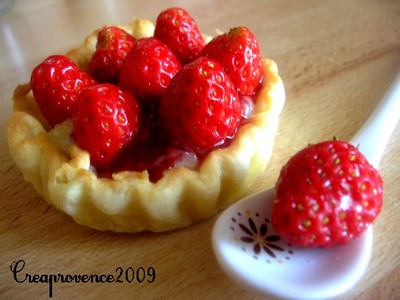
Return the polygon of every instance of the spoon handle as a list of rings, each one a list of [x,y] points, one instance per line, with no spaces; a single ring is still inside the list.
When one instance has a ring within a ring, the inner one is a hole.
[[[357,133],[349,142],[355,146],[359,146],[359,149],[374,167],[378,168],[379,164],[388,141],[393,132],[400,117],[400,73],[399,73],[375,110],[370,116],[365,123]]]

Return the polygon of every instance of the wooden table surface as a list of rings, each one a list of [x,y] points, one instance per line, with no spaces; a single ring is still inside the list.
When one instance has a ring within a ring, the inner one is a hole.
[[[154,21],[160,11],[170,6],[182,6],[193,15],[204,33],[213,34],[216,28],[223,31],[238,25],[248,26],[259,39],[263,54],[277,61],[286,88],[287,100],[281,119],[272,160],[264,175],[259,179],[250,192],[255,192],[274,184],[280,168],[291,155],[309,143],[331,138],[350,139],[370,114],[400,69],[400,0],[302,0],[242,1],[238,0],[194,1],[165,1],[49,0],[16,0],[12,10],[0,16],[0,107],[0,247],[0,299],[47,299],[50,285],[43,283],[18,283],[13,278],[9,268],[13,261],[24,260],[26,265],[23,271],[32,274],[116,274],[121,270],[153,268],[156,272],[155,282],[109,283],[54,283],[53,288],[53,299],[147,299],[151,298],[174,299],[261,299],[262,297],[239,287],[221,271],[212,252],[210,237],[215,218],[194,225],[184,229],[166,233],[119,234],[95,231],[75,224],[70,218],[49,206],[24,179],[12,160],[8,150],[6,134],[7,122],[12,108],[11,97],[14,87],[29,80],[32,68],[50,54],[63,53],[81,43],[94,29],[110,23],[124,24],[138,17],[144,17]],[[388,145],[380,170],[384,180],[385,196],[383,210],[374,225],[373,256],[365,276],[352,290],[337,299],[400,299],[400,228],[399,224],[400,208],[400,129],[398,125]]]

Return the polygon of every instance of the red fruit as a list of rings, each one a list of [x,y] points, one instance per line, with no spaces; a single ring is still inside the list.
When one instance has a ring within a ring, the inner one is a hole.
[[[111,84],[101,84],[84,89],[79,96],[73,114],[74,134],[77,145],[90,153],[91,163],[95,168],[109,168],[115,160],[132,142],[136,137],[138,133],[140,124],[140,113],[139,106],[135,98],[130,93],[126,92]]]
[[[152,37],[139,39],[131,50],[121,71],[119,86],[132,92],[139,98],[145,100],[162,96],[170,83],[173,76],[177,73],[181,66],[178,60],[169,48],[162,42]]]
[[[195,61],[184,66],[175,76],[172,80],[160,104],[160,120],[175,145],[179,145],[183,149],[191,150],[195,152],[200,151],[207,150],[222,143],[228,139],[233,137],[239,125],[241,114],[241,108],[238,95],[231,81],[219,64],[207,58],[201,57]]]
[[[357,237],[373,222],[381,210],[383,194],[383,185],[381,177],[378,172],[355,147],[348,143],[340,141],[328,141],[309,146],[294,155],[282,169],[276,187],[276,199],[273,204],[271,218],[272,224],[281,237],[294,245],[309,247],[326,247],[340,244],[344,244]]]
[[[122,66],[129,52],[136,41],[136,39],[128,33],[122,29],[114,26],[108,26],[99,31],[96,49],[88,66],[88,71],[90,75],[98,81],[102,83],[106,82],[111,83],[117,83]]]
[[[77,65],[72,60],[65,56],[61,55],[54,55],[47,58],[32,71],[31,78],[31,86],[34,97],[43,115],[52,127],[64,121],[72,116],[72,110],[78,95],[84,88],[95,84],[95,81],[88,75],[79,69]]]
[[[188,12],[181,8],[170,8],[160,13],[156,21],[154,37],[165,43],[175,54],[178,58],[182,65],[192,61],[199,57],[199,55],[205,44],[205,41],[194,19],[190,16]]]
[[[226,72],[231,78],[237,88],[239,93],[243,95],[250,95],[255,93],[263,77],[263,72],[262,59],[258,42],[253,33],[247,27],[238,27],[232,29],[227,33],[217,36],[206,45],[202,51],[201,55],[215,60],[220,63]]]

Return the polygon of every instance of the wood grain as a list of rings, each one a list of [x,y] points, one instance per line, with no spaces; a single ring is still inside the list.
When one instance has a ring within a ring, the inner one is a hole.
[[[53,299],[135,298],[192,299],[261,299],[262,297],[242,288],[228,278],[217,265],[210,243],[211,233],[215,218],[194,225],[184,229],[166,233],[120,234],[96,231],[76,225],[71,219],[48,205],[23,178],[9,155],[6,139],[6,124],[11,111],[11,96],[15,85],[28,81],[33,67],[50,54],[63,53],[81,43],[84,37],[100,26],[111,23],[126,23],[139,16],[154,20],[159,12],[167,7],[165,1],[91,0],[84,1],[16,0],[13,11],[0,16],[0,62],[1,68],[0,93],[0,237],[2,252],[0,262],[0,299],[47,299],[49,290],[47,283],[16,283],[9,268],[13,261],[24,260],[26,264],[23,272],[34,274],[117,274],[119,269],[154,267],[157,276],[153,283],[54,283],[53,288]],[[287,100],[281,119],[272,161],[265,173],[248,193],[254,192],[273,185],[281,166],[293,153],[307,144],[336,136],[343,139],[350,139],[370,114],[400,69],[400,0],[345,0],[329,1],[315,0],[225,1],[197,0],[188,2],[170,1],[167,6],[182,6],[193,15],[204,33],[213,34],[216,29],[225,31],[234,26],[247,25],[259,39],[263,54],[277,61],[286,88]],[[400,299],[400,253],[398,217],[400,213],[400,157],[400,130],[398,125],[387,148],[380,170],[384,179],[385,201],[383,210],[374,226],[374,241],[373,256],[365,276],[352,290],[337,299]]]

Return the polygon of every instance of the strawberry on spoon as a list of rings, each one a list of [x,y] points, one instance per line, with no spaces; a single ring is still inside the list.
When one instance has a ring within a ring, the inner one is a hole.
[[[368,180],[360,185],[360,189],[356,191],[352,185],[340,180],[339,188],[346,196],[327,220],[323,211],[316,219],[321,222],[319,226],[323,237],[319,246],[327,246],[323,248],[315,247],[314,241],[318,240],[317,236],[310,238],[308,231],[304,229],[305,240],[301,239],[296,226],[291,226],[295,231],[294,242],[303,247],[297,247],[280,237],[277,231],[288,232],[286,226],[291,223],[286,221],[292,218],[291,210],[309,213],[313,210],[313,203],[320,211],[321,205],[330,206],[330,200],[322,202],[322,197],[318,199],[320,191],[312,196],[308,195],[305,203],[303,197],[299,197],[300,202],[296,203],[289,201],[288,209],[275,211],[275,218],[272,214],[275,189],[266,190],[236,203],[222,213],[215,224],[212,235],[213,248],[218,261],[227,274],[246,287],[265,294],[286,298],[307,299],[320,299],[334,297],[347,291],[362,277],[368,265],[372,249],[372,227],[357,222],[364,220],[362,216],[351,217],[352,224],[343,223],[338,235],[334,239],[326,237],[327,229],[323,227],[331,222],[331,217],[347,219],[345,207],[354,207],[356,212],[363,212],[366,203],[374,205],[366,223],[370,223],[379,211],[381,203],[381,182],[373,167],[377,168],[386,145],[399,119],[400,101],[400,74],[394,83],[375,111],[351,141],[351,145],[358,146],[369,162],[365,162],[357,152],[354,158],[347,156],[346,161],[359,160],[373,179],[373,183]],[[346,193],[346,189],[365,196],[359,207],[352,204],[352,198]],[[347,236],[339,233],[347,227],[356,233],[351,241],[346,240]],[[358,150],[347,143],[334,142],[341,147],[349,148],[344,153],[353,153]],[[314,226],[311,218],[301,218],[302,227]],[[348,168],[355,178],[364,172],[357,168]],[[328,175],[328,170],[324,172],[316,173],[321,178]],[[280,219],[279,215],[289,210],[289,215]],[[367,190],[371,188],[372,193],[364,193],[363,184]],[[273,222],[277,228],[271,227],[271,219],[279,218]],[[318,170],[319,157],[313,165]],[[331,245],[346,241],[345,245],[335,246]],[[342,172],[338,168],[339,179],[343,178]],[[308,185],[307,178],[299,180]],[[337,184],[332,184],[332,188],[338,188]],[[336,156],[332,163],[338,162]],[[329,189],[322,184],[322,189]],[[377,198],[370,197],[376,193]],[[352,208],[348,213],[353,214]],[[314,197],[319,200],[313,202]],[[356,237],[363,229],[363,233]],[[307,204],[311,209],[306,209]],[[334,143],[330,141],[326,145]]]
[[[343,141],[334,140],[311,145],[300,151],[290,159],[282,169],[276,187],[276,195],[271,214],[272,225],[282,238],[297,246],[308,247],[328,247],[334,245],[347,243],[357,237],[373,222],[380,212],[382,206],[383,190],[383,182],[379,173],[354,146]]]

